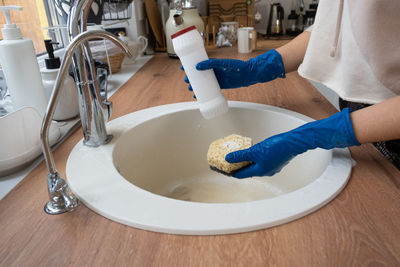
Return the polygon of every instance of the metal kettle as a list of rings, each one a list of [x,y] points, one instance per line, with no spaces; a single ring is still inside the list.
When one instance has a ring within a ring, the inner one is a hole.
[[[283,28],[284,10],[280,3],[275,3],[271,2],[270,5],[270,9],[269,20],[267,30],[267,35],[274,36],[283,34]]]
[[[172,44],[171,35],[181,30],[190,26],[195,25],[200,34],[204,36],[204,23],[199,14],[198,9],[194,5],[192,0],[174,0],[174,5],[172,9],[170,9],[170,14],[165,26],[167,45],[167,50],[168,56],[173,58],[177,58]]]

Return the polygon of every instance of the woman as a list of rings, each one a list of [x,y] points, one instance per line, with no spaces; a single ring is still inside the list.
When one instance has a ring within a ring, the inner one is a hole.
[[[374,142],[383,153],[400,169],[400,150],[397,146],[397,141],[387,142],[383,141],[400,139],[400,38],[400,18],[400,1],[392,0],[354,0],[350,1],[336,0],[320,0],[315,22],[313,26],[286,45],[246,61],[227,59],[212,59],[198,63],[197,70],[213,69],[222,89],[242,87],[261,82],[267,82],[279,77],[284,78],[286,73],[297,70],[301,76],[322,83],[336,92],[340,97],[341,111],[325,119],[309,123],[291,131],[270,137],[248,149],[232,152],[226,156],[226,160],[231,163],[246,161],[254,163],[238,171],[234,176],[239,179],[254,176],[272,175],[281,170],[293,157],[308,150],[317,148],[330,149],[337,147],[341,148]]]

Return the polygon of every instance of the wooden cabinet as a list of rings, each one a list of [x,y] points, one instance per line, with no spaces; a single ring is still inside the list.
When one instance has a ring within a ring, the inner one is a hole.
[[[208,6],[209,10],[208,23],[210,27],[214,26],[218,28],[220,22],[236,21],[239,23],[239,27],[254,26],[254,2],[246,0],[208,0]]]

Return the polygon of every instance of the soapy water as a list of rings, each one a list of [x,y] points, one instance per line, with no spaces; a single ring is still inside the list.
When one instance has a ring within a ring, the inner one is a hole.
[[[315,150],[304,153],[296,157],[278,173],[271,177],[256,177],[245,179],[238,179],[221,174],[211,170],[206,157],[209,144],[218,137],[225,136],[233,132],[246,136],[252,136],[254,142],[262,140],[265,136],[275,134],[292,126],[291,121],[287,122],[285,128],[279,128],[283,119],[278,118],[274,121],[263,113],[256,111],[231,108],[230,112],[213,120],[204,120],[200,115],[198,110],[173,113],[165,117],[160,117],[138,126],[123,135],[126,137],[120,139],[113,152],[114,164],[118,169],[122,177],[137,187],[155,194],[174,199],[185,201],[209,203],[231,203],[255,201],[272,198],[295,191],[315,181],[324,171],[331,158],[331,154],[323,150]],[[258,118],[253,120],[248,118]]]

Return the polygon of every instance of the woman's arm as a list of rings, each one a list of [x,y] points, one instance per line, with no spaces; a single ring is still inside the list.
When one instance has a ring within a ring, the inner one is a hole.
[[[400,113],[396,112],[400,104],[400,95],[381,103],[351,113],[347,108],[327,118],[307,123],[297,128],[287,132],[272,136],[259,143],[247,149],[237,151],[229,153],[225,158],[229,163],[236,163],[249,160],[252,164],[237,171],[233,176],[237,178],[245,178],[255,176],[271,176],[278,172],[294,157],[309,150],[317,148],[329,149],[336,148],[341,148],[358,145],[362,143],[400,139]]]
[[[281,55],[285,68],[285,73],[290,73],[288,72],[296,71],[299,66],[303,60],[311,33],[308,31],[304,31],[304,32],[288,43],[276,49]]]
[[[247,61],[232,59],[211,59],[200,62],[196,65],[196,70],[206,70],[213,69],[221,89],[228,89],[249,86],[258,83],[262,83],[270,81],[280,77],[285,77],[285,73],[297,70],[298,67],[303,60],[310,36],[310,32],[306,31],[285,45],[277,49],[272,49],[267,52]],[[189,80],[185,76],[185,82],[189,83]],[[189,85],[189,90],[192,90],[191,85]]]
[[[400,95],[375,105],[352,112],[350,116],[353,126],[354,132],[359,143],[366,143],[400,139]]]
[[[400,106],[400,96],[398,96],[378,104],[351,113],[351,119],[356,137],[359,143],[366,143],[400,139],[400,114],[399,110]],[[290,42],[276,50],[281,54],[286,73],[296,70],[303,60],[311,33],[307,31],[305,31]]]

